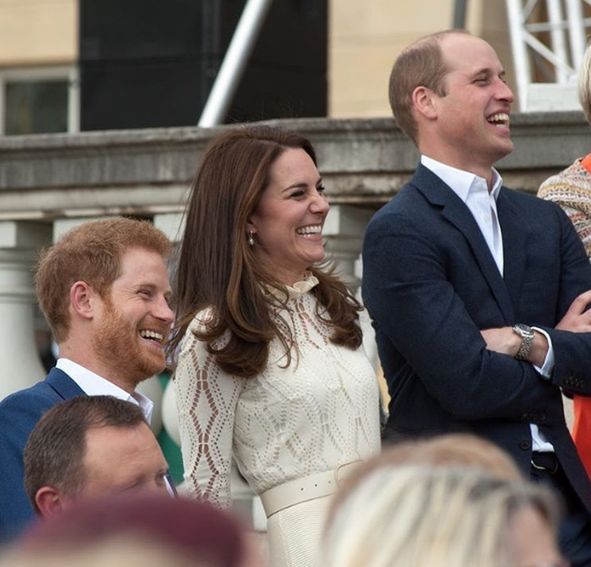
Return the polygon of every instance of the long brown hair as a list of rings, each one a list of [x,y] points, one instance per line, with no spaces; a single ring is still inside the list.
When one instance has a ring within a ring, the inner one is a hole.
[[[211,318],[206,327],[195,331],[197,338],[206,342],[218,365],[226,372],[245,378],[252,377],[262,372],[267,363],[269,343],[275,336],[282,342],[289,366],[294,341],[289,331],[280,331],[271,313],[272,304],[277,304],[276,295],[263,292],[266,287],[284,291],[287,300],[285,286],[279,282],[261,265],[247,241],[247,223],[269,181],[269,173],[272,165],[282,152],[289,148],[303,149],[316,164],[316,155],[310,142],[299,134],[265,126],[256,126],[229,130],[210,142],[192,186],[186,216],[186,227],[181,246],[175,285],[175,304],[177,317],[169,345],[169,353],[174,357],[176,349],[195,315],[206,308],[210,308]],[[323,318],[333,329],[331,342],[356,349],[361,343],[361,331],[358,324],[359,305],[346,288],[330,271],[311,265],[310,270],[320,283],[312,290],[327,313]],[[227,332],[227,339],[216,343]]]

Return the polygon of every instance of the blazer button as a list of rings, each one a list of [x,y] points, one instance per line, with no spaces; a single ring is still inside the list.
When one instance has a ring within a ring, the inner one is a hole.
[[[519,447],[523,450],[529,450],[531,447],[531,441],[527,440],[525,440],[520,442]]]

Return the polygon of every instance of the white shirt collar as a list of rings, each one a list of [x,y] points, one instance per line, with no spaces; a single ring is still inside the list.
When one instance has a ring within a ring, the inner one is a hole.
[[[64,372],[89,396],[98,395],[109,395],[125,401],[131,402],[137,405],[141,408],[148,423],[150,423],[154,404],[151,400],[139,392],[136,391],[131,394],[111,382],[69,359],[65,358],[59,358],[56,363],[56,367]]]
[[[472,173],[449,166],[425,155],[421,155],[421,163],[446,183],[462,200],[465,203],[471,190],[475,190],[484,186],[488,192],[487,184],[485,179]],[[502,179],[498,171],[492,167],[493,177],[493,185],[490,194],[496,200],[502,186]]]

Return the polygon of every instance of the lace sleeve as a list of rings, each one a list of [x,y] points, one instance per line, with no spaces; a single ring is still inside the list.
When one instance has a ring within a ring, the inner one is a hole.
[[[243,385],[243,381],[224,373],[217,365],[212,355],[208,353],[203,343],[194,337],[189,328],[188,335],[182,345],[174,381],[177,405],[182,454],[185,472],[184,476],[190,493],[197,497],[203,498],[223,507],[229,507],[231,503],[231,492],[230,485],[232,454],[234,421],[236,407]]]

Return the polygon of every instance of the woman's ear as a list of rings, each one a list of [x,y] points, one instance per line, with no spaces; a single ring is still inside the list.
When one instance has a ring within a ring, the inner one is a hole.
[[[256,228],[256,224],[250,219],[249,219],[246,224],[247,235],[248,234],[256,234],[257,230]]]

